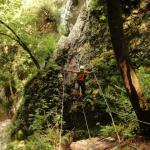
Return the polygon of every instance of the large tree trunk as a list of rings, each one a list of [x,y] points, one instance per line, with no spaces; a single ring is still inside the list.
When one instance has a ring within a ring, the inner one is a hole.
[[[148,108],[146,101],[142,95],[142,92],[136,75],[135,72],[132,67],[129,58],[129,56],[127,44],[126,44],[123,32],[123,26],[122,13],[120,4],[120,0],[107,0],[108,18],[108,22],[110,30],[112,43],[116,58],[122,77],[124,85],[131,102],[137,116],[138,120],[139,120],[150,123],[150,111],[146,109]],[[140,127],[141,131],[145,134],[150,134],[150,125],[146,124],[142,122],[139,122]]]

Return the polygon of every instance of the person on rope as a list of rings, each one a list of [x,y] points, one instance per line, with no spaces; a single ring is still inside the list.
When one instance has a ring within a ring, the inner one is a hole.
[[[77,74],[76,79],[75,85],[75,89],[79,91],[81,87],[81,96],[84,97],[85,97],[86,93],[86,86],[85,81],[87,74],[92,73],[88,71],[85,71],[85,67],[84,66],[80,66],[80,71],[68,70],[68,72],[75,73]]]

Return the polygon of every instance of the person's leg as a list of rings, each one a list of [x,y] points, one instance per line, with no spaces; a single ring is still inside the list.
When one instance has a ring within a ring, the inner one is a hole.
[[[77,87],[76,85],[77,89],[76,89],[78,94],[76,95],[80,95],[80,91],[81,83],[80,81],[77,81]]]
[[[81,89],[83,97],[86,95],[86,86],[84,81],[82,81],[81,84]]]

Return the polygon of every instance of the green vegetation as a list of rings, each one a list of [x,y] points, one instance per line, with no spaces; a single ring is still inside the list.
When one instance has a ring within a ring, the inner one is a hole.
[[[108,14],[106,14],[107,10],[105,2],[98,0],[92,0],[90,4],[89,15],[89,25],[87,29],[86,38],[81,33],[81,39],[77,40],[78,45],[70,45],[65,49],[60,49],[56,60],[61,59],[63,60],[73,56],[69,50],[82,49],[82,44],[91,45],[87,48],[84,48],[85,54],[82,63],[89,69],[92,65],[93,72],[89,74],[86,80],[87,87],[86,96],[83,100],[70,96],[75,83],[66,83],[65,88],[65,93],[63,93],[63,81],[59,77],[60,73],[67,75],[63,70],[61,64],[60,67],[54,59],[54,55],[57,44],[62,35],[67,37],[71,31],[69,27],[73,26],[72,22],[67,24],[69,26],[60,26],[60,19],[61,18],[60,9],[65,3],[63,0],[35,0],[35,3],[18,0],[0,0],[0,91],[0,121],[4,116],[12,118],[12,125],[10,129],[11,135],[11,140],[7,148],[9,150],[49,150],[58,149],[60,142],[60,134],[62,134],[61,144],[64,149],[73,141],[85,138],[88,138],[88,134],[83,113],[83,106],[86,116],[90,131],[91,137],[102,137],[104,138],[109,136],[117,138],[109,113],[111,112],[115,122],[116,128],[121,138],[124,139],[133,137],[140,133],[138,122],[136,118],[136,114],[125,89],[113,50],[107,20]],[[133,0],[129,4],[127,0],[122,0],[123,15],[124,21],[124,32],[127,39],[129,50],[129,56],[131,59],[131,63],[136,71],[144,96],[148,103],[150,109],[150,86],[149,35],[148,27],[150,26],[149,19],[150,15],[143,3],[140,6],[140,1]],[[102,90],[100,90],[95,79],[94,74],[95,74],[101,86]],[[62,110],[62,97],[64,101],[63,106],[63,121],[61,120]],[[110,111],[107,107],[104,97],[106,98],[110,107]],[[77,2],[74,11],[79,11]],[[34,60],[35,59],[39,65],[39,69]],[[70,66],[66,62],[65,66]],[[14,34],[11,29],[16,32]],[[61,122],[63,130],[61,130]]]
[[[48,14],[43,21],[44,24],[41,24],[39,28],[39,23],[38,23],[41,19],[41,14],[46,4],[41,3],[37,5],[40,7],[32,6],[30,10],[26,5],[22,5],[21,1],[11,1],[1,2],[0,7],[1,7],[0,20],[1,20],[14,30],[17,35],[26,45],[32,54],[37,60],[40,64],[41,68],[45,68],[49,60],[49,56],[51,55],[57,41],[58,37],[57,30],[54,32],[46,33],[43,31],[38,31],[42,28],[49,22],[44,22],[49,15],[53,15],[55,10],[51,14],[51,8],[45,8]],[[1,70],[0,75],[1,81],[0,83],[1,89],[7,89],[10,94],[6,95],[5,90],[2,95],[5,95],[6,97],[5,101],[11,101],[11,105],[17,105],[17,101],[22,97],[24,87],[26,83],[37,71],[32,60],[28,54],[24,49],[18,42],[16,37],[7,27],[0,23],[0,37],[1,35],[0,44],[0,50],[1,48],[0,56]],[[8,89],[14,88],[13,93]],[[7,103],[2,100],[1,104],[2,103]],[[55,14],[54,18],[58,17]],[[55,24],[55,25],[57,29],[57,24]],[[9,107],[9,111],[11,111],[10,109]],[[8,106],[5,105],[4,107]]]

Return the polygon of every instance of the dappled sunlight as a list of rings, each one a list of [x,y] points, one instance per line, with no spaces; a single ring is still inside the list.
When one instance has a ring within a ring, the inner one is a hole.
[[[149,28],[149,24],[147,23],[142,23],[139,27],[139,33],[143,34],[141,33],[145,32],[148,32]]]
[[[131,48],[135,48],[141,44],[142,44],[142,42],[140,38],[136,38],[132,39],[129,43]]]
[[[0,88],[0,119],[2,123],[0,121],[0,150],[5,146],[9,150],[27,149],[28,150],[65,150],[69,149],[73,150],[86,149],[96,150],[101,149],[122,149],[126,148],[137,149],[143,146],[150,150],[150,141],[144,144],[145,137],[138,140],[139,135],[150,136],[150,95],[149,91],[150,79],[149,71],[150,61],[150,40],[149,31],[150,27],[149,16],[149,0],[108,0],[104,1],[98,0],[1,0],[0,5]],[[9,135],[5,129],[8,127],[5,119],[13,117],[12,124]],[[7,144],[7,135],[12,137]]]
[[[34,4],[35,0],[22,0],[22,4],[26,6],[30,6]]]

